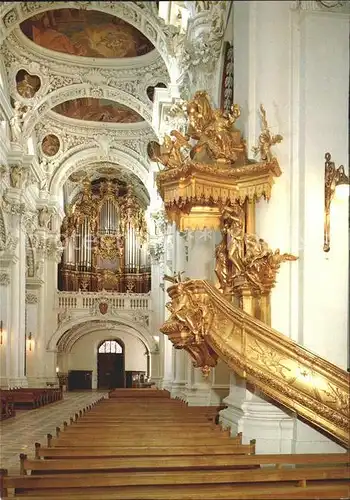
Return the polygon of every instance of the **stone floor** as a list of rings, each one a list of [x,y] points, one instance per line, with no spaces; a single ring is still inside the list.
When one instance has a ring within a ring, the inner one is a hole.
[[[38,442],[46,446],[46,435],[49,433],[55,435],[55,430],[57,426],[62,427],[63,421],[68,421],[78,411],[89,404],[99,399],[104,395],[108,395],[106,391],[94,391],[90,392],[84,392],[64,393],[63,400],[43,407],[35,410],[18,411],[15,417],[4,421],[0,422],[0,468],[6,468],[11,473],[15,474],[19,473],[19,453],[25,453],[30,457],[34,457],[34,443]]]

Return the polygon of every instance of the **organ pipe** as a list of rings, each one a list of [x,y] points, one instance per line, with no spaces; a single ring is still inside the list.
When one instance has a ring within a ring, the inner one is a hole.
[[[106,289],[115,289],[126,292],[125,287],[131,280],[132,286],[127,289],[137,292],[149,291],[150,283],[150,260],[147,243],[142,235],[145,227],[144,213],[130,188],[124,189],[124,194],[110,181],[100,185],[100,196],[97,196],[90,183],[84,181],[81,197],[73,206],[68,207],[67,214],[63,222],[61,233],[65,248],[62,259],[63,283],[66,290],[73,290],[81,288],[85,290]],[[120,279],[124,273],[128,274],[127,279]]]

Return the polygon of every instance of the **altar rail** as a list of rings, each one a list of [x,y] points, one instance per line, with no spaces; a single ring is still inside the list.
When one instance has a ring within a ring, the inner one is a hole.
[[[109,292],[110,293],[88,292],[67,292],[57,291],[56,304],[57,309],[64,310],[68,309],[83,310],[90,309],[104,302],[107,303],[109,308],[125,310],[151,310],[151,299],[149,294],[124,294]]]

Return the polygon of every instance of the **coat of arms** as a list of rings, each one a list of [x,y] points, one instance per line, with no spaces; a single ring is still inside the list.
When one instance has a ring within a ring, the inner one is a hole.
[[[100,302],[99,305],[99,310],[102,315],[106,314],[108,309],[108,303],[106,302]]]

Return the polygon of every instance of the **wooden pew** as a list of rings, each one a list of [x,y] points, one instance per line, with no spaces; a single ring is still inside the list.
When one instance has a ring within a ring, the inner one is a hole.
[[[250,444],[240,444],[238,441],[234,446],[230,443],[229,445],[219,443],[212,445],[178,446],[174,446],[170,448],[167,446],[148,447],[136,446],[117,446],[113,447],[108,445],[99,447],[79,446],[74,447],[70,446],[64,447],[41,447],[40,443],[35,443],[35,458],[92,458],[141,456],[141,457],[156,456],[198,456],[207,454],[212,456],[221,455],[250,454],[255,454],[255,440],[251,440]]]
[[[166,390],[161,390],[152,388],[146,389],[142,388],[142,389],[135,388],[131,389],[127,388],[121,388],[119,389],[115,389],[109,392],[109,398],[136,398],[134,397],[141,398],[148,398],[146,399],[153,398],[159,398],[170,399],[170,392]]]
[[[236,486],[236,491],[241,490],[245,487],[251,498],[257,498],[251,495],[252,485],[256,485],[255,494],[264,485],[269,487],[269,493],[273,492],[276,500],[278,490],[277,483],[281,482],[281,487],[290,486],[288,493],[293,489],[300,489],[302,494],[299,498],[315,498],[308,495],[307,487],[318,486],[320,481],[330,489],[336,485],[346,495],[349,484],[346,480],[348,476],[348,467],[306,467],[282,470],[275,468],[271,469],[215,470],[172,471],[140,472],[133,474],[126,472],[81,473],[16,476],[11,477],[7,476],[6,471],[1,471],[1,498],[7,497],[9,489],[14,489],[18,496],[22,495],[26,498],[30,492],[48,499],[55,495],[72,500],[74,495],[79,494],[80,498],[101,500],[103,493],[114,493],[116,499],[123,500],[127,498],[143,500],[147,498],[168,500],[193,498],[190,490],[197,492],[197,498],[207,499],[237,498],[232,487]],[[216,496],[209,495],[207,486],[212,486],[211,492],[216,492]],[[282,498],[290,498],[285,489]],[[168,486],[167,496],[164,495],[164,486]],[[177,496],[179,489],[182,494]],[[152,496],[146,495],[152,492]]]
[[[11,395],[7,395],[1,392],[0,397],[0,406],[1,404],[0,413],[0,420],[4,420],[8,418],[14,417],[16,413],[15,410],[14,405],[13,398]]]
[[[27,409],[28,407],[32,409],[38,408],[44,405],[52,403],[62,399],[62,391],[59,389],[48,389],[26,388],[15,388],[17,389],[2,390],[1,393],[12,397],[13,399],[15,408],[20,409]]]
[[[18,409],[29,409],[27,408],[34,409],[40,407],[42,403],[42,399],[39,394],[31,391],[27,391],[23,392],[19,390],[10,390],[6,393],[13,398],[15,408]]]
[[[215,470],[238,469],[246,467],[254,469],[264,465],[274,466],[291,465],[323,466],[338,465],[348,466],[350,462],[349,454],[326,454],[318,456],[314,454],[276,455],[235,455],[231,454],[225,455],[177,456],[162,456],[110,457],[91,458],[87,457],[83,460],[77,460],[73,458],[42,460],[44,459],[28,459],[26,454],[20,454],[20,470],[22,474],[44,471],[51,474],[62,472],[76,471],[89,473],[99,471],[123,471],[134,472],[151,470],[154,472],[166,470],[171,471],[181,470],[185,472],[192,470]]]
[[[242,435],[231,438],[211,421],[201,420],[202,425],[196,426],[194,417],[199,419],[208,409],[198,409],[192,412],[191,407],[170,400],[164,405],[165,398],[154,399],[146,405],[142,396],[138,401],[134,399],[131,407],[124,399],[105,400],[96,405],[90,405],[69,421],[71,425],[64,423],[62,431],[57,428],[57,438],[48,435],[48,447],[43,448],[36,442],[34,459],[21,455],[21,476],[8,477],[5,470],[0,477],[1,482],[0,493],[2,499],[15,488],[15,499],[40,500],[46,499],[95,500],[195,500],[272,499],[345,498],[349,492],[349,458],[348,454],[320,455],[255,455],[255,442],[242,446]],[[129,418],[128,410],[133,412],[133,419]],[[214,415],[215,409],[206,414]],[[94,421],[88,420],[94,413]],[[160,420],[154,419],[158,413]]]

